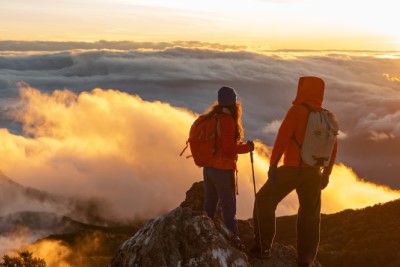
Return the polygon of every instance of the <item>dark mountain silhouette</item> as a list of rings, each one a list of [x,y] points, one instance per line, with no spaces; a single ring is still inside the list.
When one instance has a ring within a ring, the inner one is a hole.
[[[3,235],[14,232],[20,227],[28,228],[30,231],[39,232],[46,232],[50,234],[59,233],[67,233],[72,232],[89,227],[92,228],[97,228],[99,227],[84,224],[73,220],[68,217],[64,216],[60,216],[56,214],[48,212],[38,212],[26,211],[24,212],[18,212],[6,215],[7,216],[0,217],[0,233]]]
[[[345,210],[336,214],[322,215],[321,224],[321,240],[317,258],[323,266],[336,267],[352,267],[356,266],[375,267],[381,267],[400,266],[400,199],[377,205],[358,210]],[[276,241],[285,244],[295,244],[295,234],[296,216],[286,216],[277,218],[277,232]]]

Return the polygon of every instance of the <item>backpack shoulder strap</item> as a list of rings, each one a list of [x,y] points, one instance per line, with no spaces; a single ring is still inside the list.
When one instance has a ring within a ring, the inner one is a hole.
[[[291,138],[296,144],[299,148],[300,154],[299,166],[299,170],[298,175],[300,175],[302,171],[303,160],[302,159],[301,153],[302,145],[296,138],[294,134],[293,134]],[[312,112],[314,111],[310,105],[306,103],[302,102],[300,105],[306,108],[308,112],[308,115]],[[308,121],[308,118],[307,119]]]
[[[313,108],[308,104],[303,102],[299,104],[303,106],[308,110],[309,114],[310,113],[314,111]]]
[[[297,105],[302,106],[306,108],[308,112],[308,114],[309,114],[314,111],[310,105],[306,103],[303,102]],[[296,143],[301,150],[302,145],[296,138],[294,134],[294,132],[291,138]]]
[[[218,136],[220,136],[221,135],[219,127],[219,114],[217,113],[218,114],[214,114],[213,119],[217,120],[216,121],[215,134],[213,145],[212,152],[213,156],[215,155],[217,151],[216,152],[217,148],[217,140]]]

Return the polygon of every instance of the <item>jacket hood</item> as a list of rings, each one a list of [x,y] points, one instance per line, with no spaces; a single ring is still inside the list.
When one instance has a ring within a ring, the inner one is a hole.
[[[305,103],[309,104],[312,108],[318,109],[322,108],[322,104],[324,95],[325,84],[323,80],[317,77],[308,76],[306,77],[300,77],[298,84],[297,95],[295,99],[292,103],[294,105]]]

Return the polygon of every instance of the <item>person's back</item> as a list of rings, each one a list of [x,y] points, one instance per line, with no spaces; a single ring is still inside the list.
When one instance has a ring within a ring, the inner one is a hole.
[[[243,133],[241,122],[241,105],[237,102],[237,98],[235,90],[229,87],[222,87],[218,92],[218,103],[214,104],[207,113],[203,115],[207,117],[212,116],[216,116],[218,121],[217,126],[216,150],[213,159],[203,168],[204,188],[204,210],[210,218],[214,218],[216,210],[217,203],[220,203],[223,215],[224,223],[236,238],[238,248],[242,249],[243,247],[238,236],[238,230],[236,218],[235,176],[237,156],[238,154],[247,153],[254,150],[254,146],[253,142],[242,143]]]
[[[309,113],[306,107],[301,104],[303,103],[307,104],[314,110],[322,110],[322,105],[324,94],[324,83],[322,79],[315,77],[301,77],[298,84],[297,95],[295,99],[292,103],[293,105],[289,110],[284,121],[283,121],[278,133],[270,159],[270,165],[276,166],[283,153],[284,155],[284,159],[283,164],[286,166],[298,166],[301,161],[300,154],[301,156],[299,144],[303,144]],[[336,149],[333,156],[335,159]],[[307,167],[307,165],[303,163],[303,166]]]
[[[271,156],[267,182],[257,193],[254,210],[255,238],[256,245],[253,250],[256,251],[262,247],[265,256],[269,256],[275,233],[275,210],[279,202],[295,188],[298,195],[300,205],[297,223],[298,237],[297,241],[298,261],[299,266],[308,266],[314,261],[319,241],[320,214],[321,200],[321,190],[327,185],[336,155],[337,145],[336,142],[328,166],[324,168],[322,174],[319,167],[311,166],[303,162],[301,158],[301,150],[308,121],[309,111],[303,104],[309,105],[312,109],[317,111],[322,110],[322,104],[325,86],[322,79],[315,77],[300,77],[298,85],[297,95],[280,127]],[[283,154],[283,166],[278,168],[278,164]]]

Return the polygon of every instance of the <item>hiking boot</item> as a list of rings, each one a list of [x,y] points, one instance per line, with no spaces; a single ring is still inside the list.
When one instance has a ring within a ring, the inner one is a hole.
[[[235,240],[235,247],[239,250],[244,252],[246,248],[244,244],[242,242],[238,236]]]
[[[267,259],[271,258],[271,249],[265,249],[263,248],[262,252],[261,249],[259,245],[257,244],[256,244],[250,249],[251,254],[252,254],[257,257],[263,259]]]

